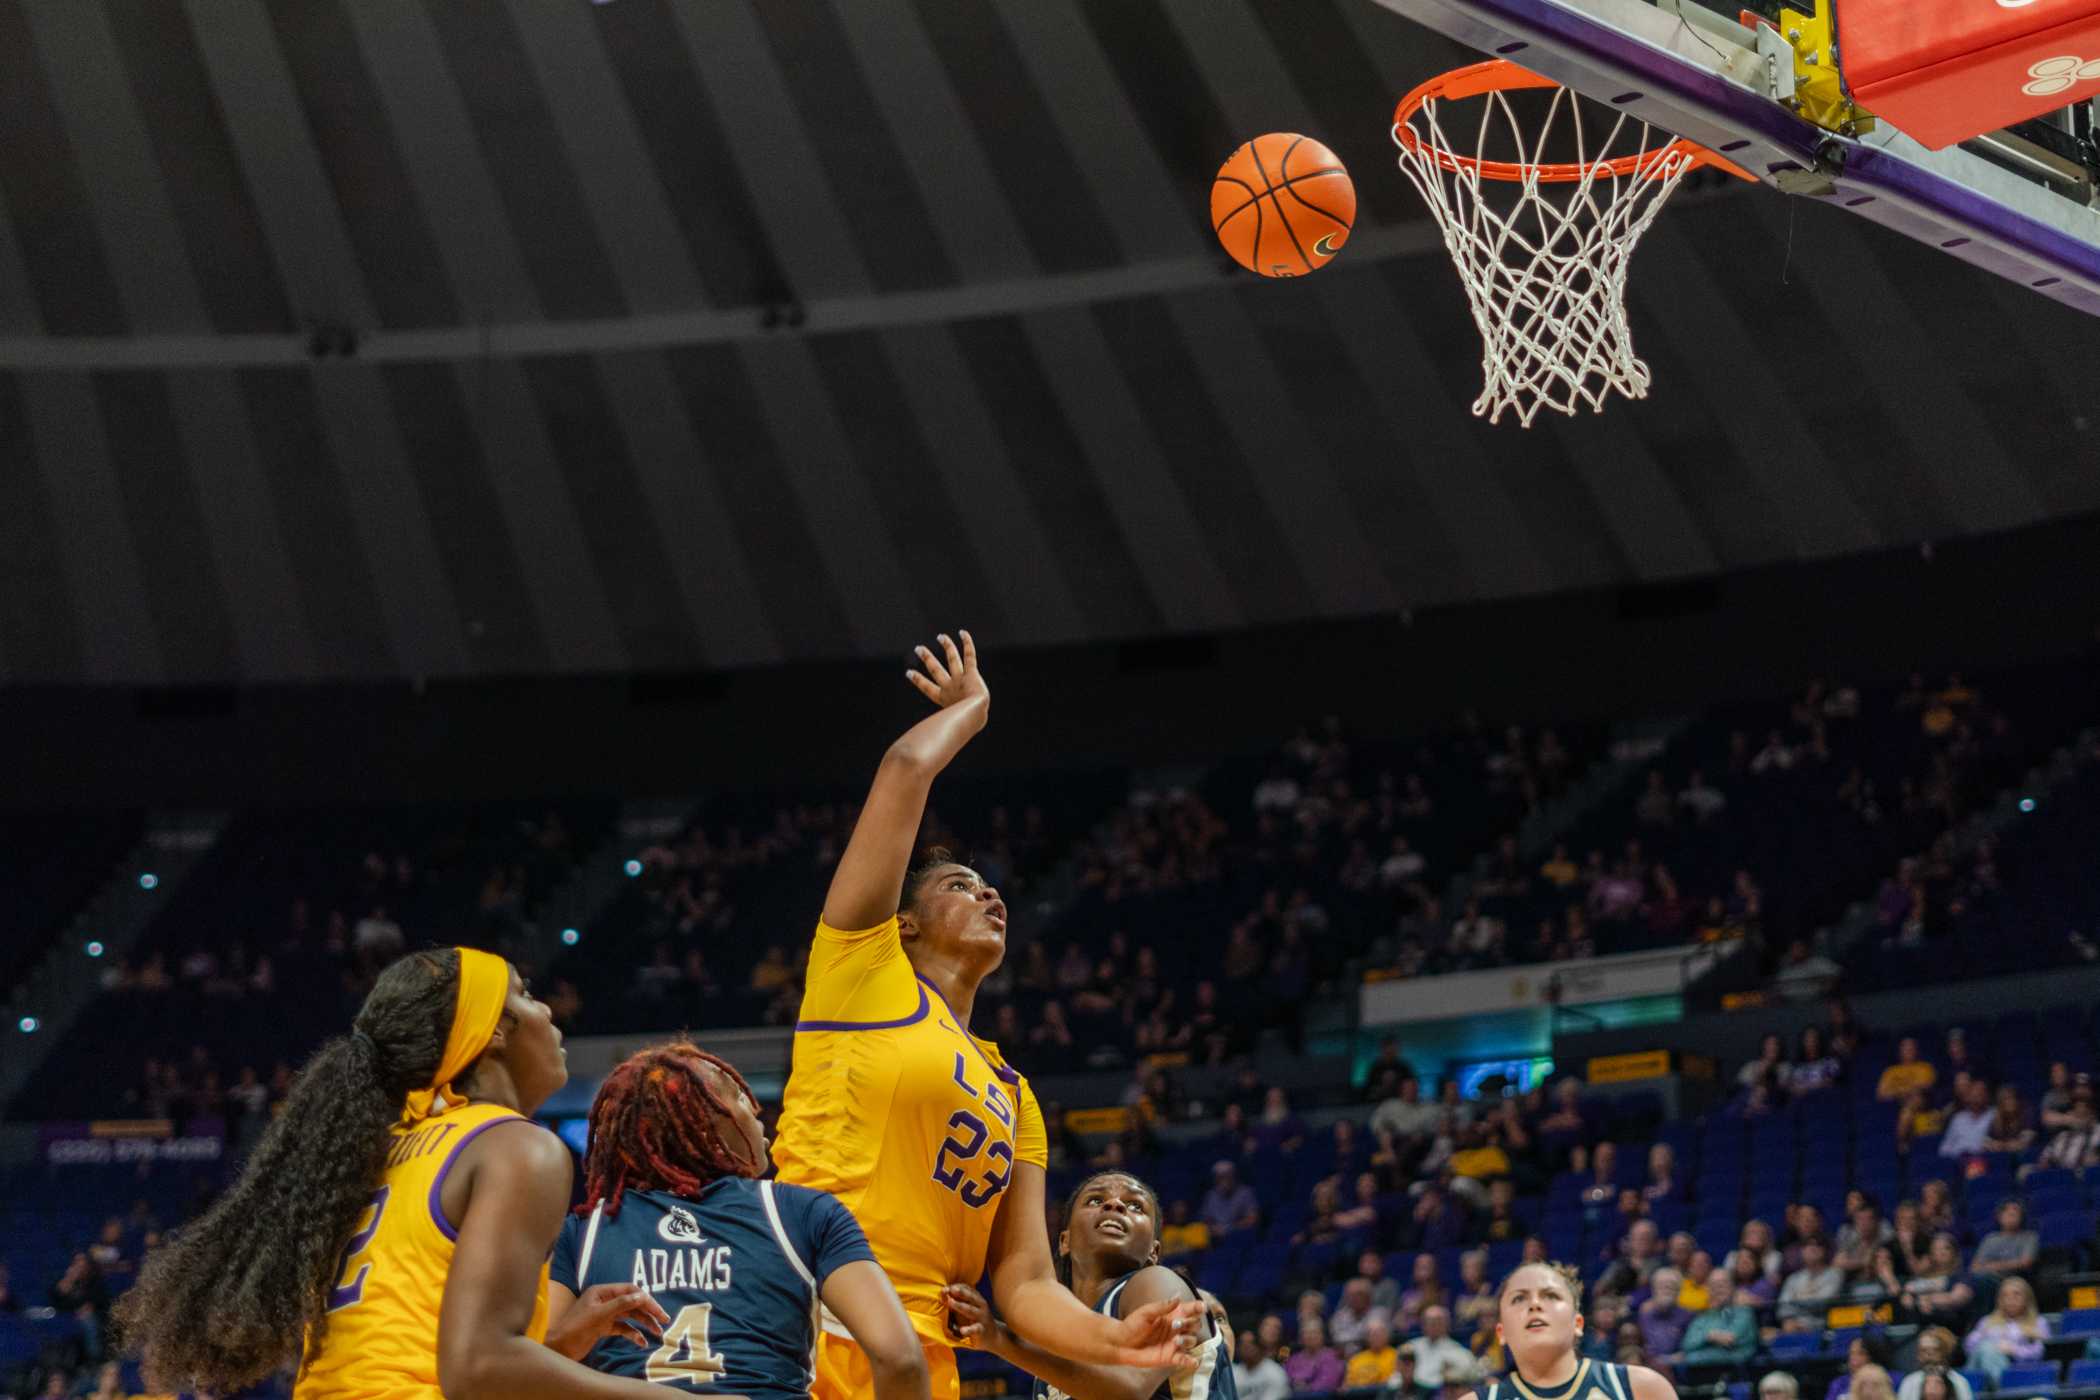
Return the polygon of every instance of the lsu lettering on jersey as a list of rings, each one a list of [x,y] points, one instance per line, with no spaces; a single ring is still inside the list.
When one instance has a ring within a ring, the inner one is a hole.
[[[1160,1383],[1150,1400],[1238,1400],[1235,1378],[1224,1335],[1217,1329],[1215,1320],[1206,1313],[1205,1322],[1208,1334],[1194,1369],[1188,1372],[1172,1374]],[[1094,1310],[1112,1318],[1121,1318],[1120,1297],[1134,1275],[1119,1280],[1104,1295]],[[1032,1388],[1033,1400],[1071,1400],[1060,1388],[1038,1378]]]
[[[994,1216],[1018,1162],[1047,1167],[1047,1141],[1040,1109],[1024,1078],[1007,1066],[996,1045],[968,1034],[936,988],[917,976],[906,958],[895,917],[870,931],[843,932],[820,923],[813,943],[774,1152],[780,1180],[833,1193],[859,1221],[923,1340],[951,1345],[939,1291],[948,1282],[982,1278]]]
[[[709,1394],[734,1394],[760,1400],[806,1400],[813,1377],[818,1297],[831,1272],[848,1263],[874,1260],[862,1230],[839,1200],[822,1192],[767,1181],[727,1178],[710,1183],[694,1200],[657,1192],[626,1192],[618,1215],[606,1217],[602,1203],[588,1216],[570,1218],[556,1246],[550,1277],[577,1294],[596,1284],[631,1283],[647,1288],[671,1319],[654,1350],[628,1340],[600,1339],[585,1360],[595,1370]]]
[[[1487,1381],[1475,1388],[1481,1400],[1633,1400],[1634,1386],[1626,1365],[1583,1358],[1571,1379],[1556,1386],[1539,1386],[1527,1381],[1513,1369],[1504,1377]]]
[[[546,1131],[514,1111],[497,1105],[469,1104],[393,1130],[387,1168],[343,1256],[328,1308],[328,1326],[318,1349],[309,1349],[294,1389],[294,1400],[440,1400],[437,1366],[439,1322],[443,1295],[458,1229],[444,1214],[440,1192],[463,1147],[488,1130],[516,1123],[505,1131]],[[545,1338],[547,1273],[542,1266],[529,1334],[535,1342]]]

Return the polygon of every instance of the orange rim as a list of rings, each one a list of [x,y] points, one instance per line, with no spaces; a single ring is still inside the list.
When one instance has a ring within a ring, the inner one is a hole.
[[[1594,177],[1618,178],[1635,175],[1658,179],[1679,155],[1688,158],[1692,167],[1708,165],[1755,183],[1756,177],[1707,147],[1680,137],[1664,145],[1611,160],[1587,163],[1531,163],[1482,160],[1427,146],[1411,124],[1411,119],[1428,101],[1477,97],[1493,92],[1554,88],[1562,85],[1502,58],[1443,73],[1421,84],[1401,98],[1394,115],[1394,137],[1405,148],[1454,173],[1474,172],[1483,178],[1511,182],[1571,183]]]

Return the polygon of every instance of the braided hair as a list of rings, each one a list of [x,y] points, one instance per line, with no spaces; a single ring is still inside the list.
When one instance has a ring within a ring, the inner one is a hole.
[[[727,1132],[734,1123],[731,1104],[720,1084],[757,1100],[733,1065],[682,1038],[635,1053],[614,1069],[601,1086],[590,1112],[582,1214],[602,1202],[608,1216],[617,1216],[626,1191],[655,1190],[690,1199],[716,1179],[729,1176],[757,1177],[765,1171],[765,1162],[748,1160],[748,1144],[731,1145]],[[714,1084],[704,1070],[710,1065],[716,1072]]]
[[[353,1033],[328,1040],[304,1063],[281,1110],[248,1158],[238,1178],[202,1216],[175,1232],[146,1258],[136,1285],[117,1303],[113,1322],[122,1349],[142,1355],[148,1386],[164,1392],[233,1392],[247,1388],[319,1343],[327,1331],[327,1307],[340,1258],[384,1173],[391,1135],[409,1093],[429,1083],[440,1065],[455,1009],[460,960],[454,949],[404,956],[382,972],[355,1018]]]
[[[1133,1182],[1143,1194],[1156,1234],[1162,1222],[1162,1213],[1157,1192],[1133,1173],[1119,1169],[1108,1169],[1093,1173],[1081,1180],[1065,1200],[1060,1218],[1062,1231],[1069,1229],[1072,1213],[1081,1197],[1097,1182],[1113,1177],[1119,1177]],[[1073,1267],[1069,1250],[1058,1247],[1057,1241],[1052,1239],[1058,1281],[1069,1289],[1072,1282]]]

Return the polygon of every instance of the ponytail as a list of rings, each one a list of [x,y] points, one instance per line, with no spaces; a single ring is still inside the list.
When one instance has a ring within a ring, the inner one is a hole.
[[[137,1283],[115,1307],[114,1326],[122,1349],[142,1356],[148,1385],[158,1391],[227,1393],[251,1386],[318,1345],[327,1328],[327,1304],[340,1258],[384,1173],[390,1134],[411,1091],[426,1086],[439,1068],[454,1010],[459,970],[458,953],[448,949],[409,955],[384,970],[354,1021],[353,1033],[327,1041],[302,1067],[283,1106],[232,1185],[213,1206],[146,1258]]]

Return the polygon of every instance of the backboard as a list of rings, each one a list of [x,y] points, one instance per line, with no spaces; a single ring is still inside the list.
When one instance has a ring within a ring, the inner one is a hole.
[[[1793,110],[1799,66],[1795,51],[1774,27],[1744,24],[1692,0],[1376,0],[1381,4],[1486,55],[1506,59],[1720,153],[1756,177],[1787,192],[1828,201],[2080,310],[2100,316],[2100,210],[2089,171],[2012,133],[1993,133],[1941,150],[1930,150],[1883,122],[1862,133],[1818,126]]]

